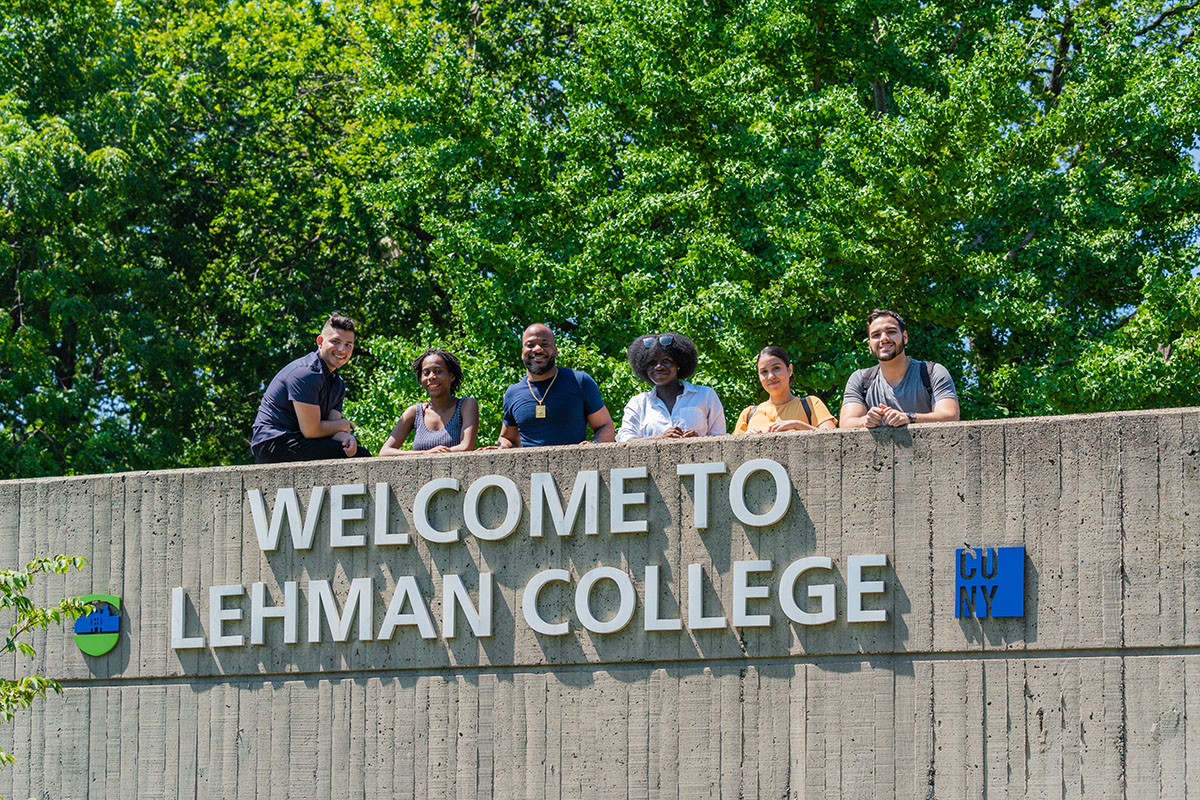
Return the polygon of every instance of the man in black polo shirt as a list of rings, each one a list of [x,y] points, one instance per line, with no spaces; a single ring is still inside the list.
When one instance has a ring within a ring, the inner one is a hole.
[[[336,370],[348,363],[354,348],[355,326],[350,318],[334,314],[324,325],[317,339],[317,350],[290,363],[274,376],[262,398],[253,428],[251,448],[257,463],[276,463],[352,457],[369,457],[370,453],[358,443],[353,434],[353,424],[341,415],[346,386]]]

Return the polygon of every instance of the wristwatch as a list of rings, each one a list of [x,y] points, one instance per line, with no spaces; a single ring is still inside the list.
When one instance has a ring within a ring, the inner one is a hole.
[[[916,414],[912,412],[906,412],[909,424],[912,424],[916,422]]]

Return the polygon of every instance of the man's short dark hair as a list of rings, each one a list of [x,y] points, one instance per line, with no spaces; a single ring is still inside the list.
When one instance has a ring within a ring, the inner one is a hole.
[[[890,316],[895,320],[901,332],[906,332],[906,325],[902,317],[896,312],[886,309],[874,309],[868,317],[867,324],[868,331],[875,320],[884,316]]]
[[[412,365],[412,369],[419,383],[424,360],[429,356],[438,355],[443,361],[452,376],[451,394],[455,394],[460,387],[463,377],[463,371],[460,363],[456,356],[445,350],[437,348],[429,348],[415,359]]]
[[[335,312],[329,318],[321,329],[330,328],[352,333],[355,333],[355,323],[353,319]]]
[[[687,337],[675,332],[665,332],[661,334],[638,336],[627,349],[628,362],[638,378],[648,383],[652,383],[647,374],[652,365],[654,355],[659,352],[664,352],[676,363],[679,380],[685,380],[693,375],[698,365],[698,352],[694,343]]]

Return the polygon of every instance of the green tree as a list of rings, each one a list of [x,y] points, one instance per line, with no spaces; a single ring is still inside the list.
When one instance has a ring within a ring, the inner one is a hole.
[[[0,610],[12,613],[15,617],[1,652],[33,657],[35,652],[32,646],[22,638],[31,631],[39,629],[43,630],[89,613],[89,607],[74,598],[61,599],[55,606],[40,607],[27,596],[32,584],[41,575],[67,573],[71,568],[82,569],[88,562],[85,558],[57,555],[52,557],[40,557],[30,561],[22,570],[0,570]],[[28,708],[37,698],[44,698],[47,691],[63,693],[59,681],[35,673],[14,680],[0,679],[0,721],[9,722],[19,709]],[[12,754],[0,750],[0,765],[10,763],[15,759]]]
[[[1200,375],[1197,234],[1200,229],[1200,179],[1192,155],[1200,127],[1194,4],[971,4],[899,0],[878,5],[710,2],[673,7],[643,0],[425,4],[400,25],[373,29],[378,71],[363,114],[386,123],[393,149],[390,178],[370,190],[391,230],[415,231],[423,246],[418,261],[448,298],[421,336],[451,341],[485,365],[511,365],[506,374],[485,376],[488,393],[518,375],[515,339],[524,322],[543,319],[558,328],[572,364],[594,371],[614,412],[634,389],[620,355],[637,333],[674,328],[695,338],[703,355],[698,379],[716,387],[731,415],[760,395],[749,365],[765,343],[784,344],[798,359],[797,383],[837,402],[848,373],[871,362],[863,342],[865,317],[872,306],[894,307],[909,319],[913,353],[948,365],[971,416],[1041,414],[1191,404]]]
[[[375,177],[381,144],[356,111],[362,52],[357,25],[330,3],[193,3],[151,36],[150,47],[173,81],[170,94],[176,145],[171,173],[163,178],[165,195],[158,221],[164,259],[186,288],[182,297],[190,304],[180,322],[190,331],[196,366],[192,384],[204,392],[188,409],[188,440],[179,450],[179,463],[199,465],[245,461],[251,425],[265,382],[289,360],[313,349],[321,323],[334,310],[357,317],[364,329],[401,331],[416,320],[424,283],[407,268],[396,241],[384,239],[358,189]],[[358,363],[346,369],[353,381]]]
[[[335,309],[358,316],[368,330],[388,324],[394,332],[415,321],[424,283],[401,258],[400,244],[383,238],[358,190],[376,169],[378,140],[355,112],[362,51],[356,24],[331,3],[168,3],[0,1],[0,122],[0,294],[12,319],[0,329],[0,449],[5,477],[237,462],[247,460],[249,429],[263,384],[283,363],[311,348],[322,318]]]
[[[147,175],[156,165],[147,155],[161,142],[153,135],[161,107],[127,63],[135,50],[136,20],[122,17],[101,3],[52,5],[3,4],[0,20],[0,85],[7,89],[0,102],[0,289],[10,323],[0,327],[0,443],[6,475],[56,474],[65,471],[101,471],[114,462],[131,466],[149,465],[146,453],[161,449],[167,430],[136,430],[129,419],[140,386],[147,395],[183,384],[189,366],[174,355],[186,346],[181,337],[158,330],[148,309],[171,290],[168,277],[145,260],[129,230],[140,223],[136,210],[146,199]]]
[[[961,387],[968,416],[1032,414],[1191,404],[1199,371],[1197,262],[1200,196],[1194,152],[1200,130],[1194,5],[915,2],[790,4],[775,0],[668,7],[644,0],[342,6],[333,2],[0,1],[0,290],[11,321],[0,329],[0,472],[4,477],[241,462],[262,384],[285,362],[309,349],[321,319],[335,309],[359,318],[375,358],[358,356],[346,374],[373,447],[417,391],[406,361],[430,343],[451,346],[466,355],[467,387],[484,405],[483,439],[494,436],[502,387],[520,374],[515,337],[529,320],[548,321],[559,330],[564,362],[593,372],[614,412],[638,388],[620,356],[635,334],[674,328],[695,338],[703,355],[697,379],[716,387],[731,414],[760,397],[750,364],[761,345],[778,342],[796,354],[798,384],[834,401],[850,370],[868,363],[861,322],[873,305],[893,306],[910,320],[914,354],[946,362]]]

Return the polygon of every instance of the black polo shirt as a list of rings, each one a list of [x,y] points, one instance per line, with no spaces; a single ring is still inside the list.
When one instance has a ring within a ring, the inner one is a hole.
[[[295,360],[279,371],[270,382],[261,400],[254,424],[251,443],[252,447],[283,435],[299,433],[301,428],[292,402],[299,402],[320,406],[321,420],[328,420],[333,410],[342,411],[345,389],[343,379],[328,368],[316,351]]]

